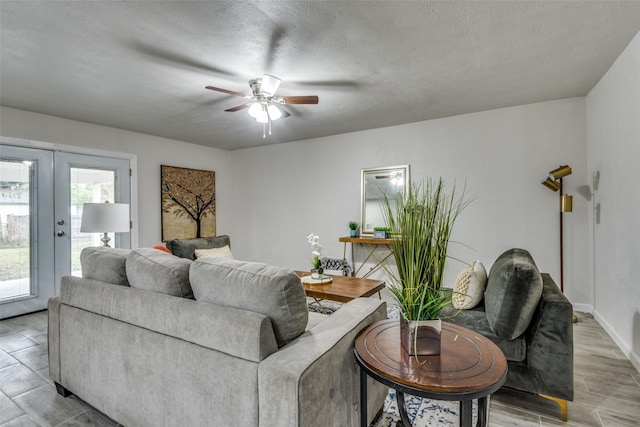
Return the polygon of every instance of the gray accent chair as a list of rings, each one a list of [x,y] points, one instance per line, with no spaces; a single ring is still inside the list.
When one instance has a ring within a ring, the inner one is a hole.
[[[378,299],[364,298],[352,300],[331,316],[308,312],[303,287],[293,271],[257,263],[211,258],[191,261],[154,249],[139,249],[132,251],[86,248],[83,253],[83,271],[90,272],[92,278],[64,276],[61,283],[60,295],[49,299],[48,335],[50,376],[62,396],[74,394],[123,425],[140,427],[179,426],[360,426],[359,368],[354,358],[353,345],[356,335],[369,324],[386,318],[386,304]],[[368,422],[372,422],[389,389],[371,379],[368,385]]]
[[[567,401],[573,401],[573,309],[571,304],[548,274],[539,272],[530,254],[526,250],[515,248],[501,254],[490,270],[483,302],[473,309],[456,311],[451,305],[441,312],[442,319],[473,330],[492,340],[504,353],[508,363],[508,372],[505,387],[542,396],[559,404],[563,421],[567,420]]]

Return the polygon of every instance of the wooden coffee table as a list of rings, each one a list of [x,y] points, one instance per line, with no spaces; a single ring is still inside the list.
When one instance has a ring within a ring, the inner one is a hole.
[[[386,286],[384,281],[336,275],[329,275],[333,282],[326,284],[312,284],[303,283],[306,295],[314,299],[317,304],[321,307],[320,301],[326,299],[341,302],[347,302],[360,297],[368,297],[377,293],[380,297],[380,291]],[[299,277],[307,276],[311,273],[302,271],[295,271]]]
[[[355,341],[355,357],[361,368],[360,384],[361,394],[361,426],[366,426],[367,376],[395,389],[402,423],[407,427],[411,425],[408,419],[404,405],[404,393],[437,400],[460,401],[460,426],[472,426],[472,401],[478,398],[478,419],[477,426],[486,426],[488,411],[488,397],[502,386],[506,379],[507,371],[507,363],[503,353],[494,343],[476,332],[454,324],[442,322],[441,355],[434,356],[410,356],[401,348],[399,320],[389,319],[376,322],[360,332]]]

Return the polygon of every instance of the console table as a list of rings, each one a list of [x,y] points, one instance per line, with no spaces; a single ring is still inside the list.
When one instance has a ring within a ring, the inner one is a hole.
[[[376,264],[360,277],[366,278],[383,266],[384,262],[393,255],[391,246],[392,240],[387,238],[359,237],[340,237],[338,241],[344,243],[343,259],[346,259],[347,243],[351,243],[351,261],[353,268],[352,276],[356,277],[360,271],[372,257]],[[366,251],[366,256],[359,267],[356,266],[354,252],[354,247],[355,245],[362,247]]]

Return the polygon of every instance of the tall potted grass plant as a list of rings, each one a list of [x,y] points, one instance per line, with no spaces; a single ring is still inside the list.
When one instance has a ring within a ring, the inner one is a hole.
[[[399,306],[401,314],[401,342],[404,349],[411,355],[431,355],[440,353],[440,338],[441,324],[439,316],[442,309],[450,303],[450,290],[443,287],[443,278],[448,246],[454,223],[462,211],[472,201],[465,198],[465,188],[458,194],[454,185],[450,194],[445,193],[444,182],[441,178],[436,181],[430,179],[414,183],[408,190],[407,196],[404,201],[391,200],[385,196],[383,200],[383,214],[391,236],[391,245],[397,271],[387,268],[391,284],[390,289]],[[434,325],[425,326],[424,321],[428,321]]]

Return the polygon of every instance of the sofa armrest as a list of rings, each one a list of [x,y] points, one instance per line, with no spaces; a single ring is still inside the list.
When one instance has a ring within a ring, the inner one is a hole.
[[[534,316],[528,329],[525,333],[527,344],[526,366],[515,364],[509,366],[511,377],[517,382],[526,382],[526,390],[530,392],[549,395],[555,397],[572,401],[573,397],[573,326],[572,321],[573,309],[572,305],[562,293],[549,275],[543,273],[543,292]],[[515,388],[524,389],[520,386],[511,384],[506,385]]]
[[[57,383],[61,383],[60,344],[60,300],[58,296],[49,298],[48,303],[48,361],[50,378]]]
[[[360,331],[373,322],[387,318],[386,303],[375,298],[359,298],[346,304],[334,313],[261,362],[258,370],[260,426],[282,425],[325,426],[359,426],[359,368],[356,363],[353,350],[355,338]],[[384,401],[388,388],[369,378],[368,397],[368,412],[370,421]]]

